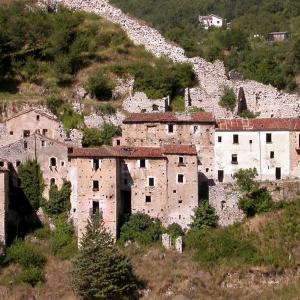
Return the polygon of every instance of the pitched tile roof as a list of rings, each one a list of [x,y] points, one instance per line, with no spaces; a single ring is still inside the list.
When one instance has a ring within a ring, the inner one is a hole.
[[[189,145],[167,145],[163,147],[121,147],[103,146],[96,148],[70,148],[69,155],[70,158],[83,157],[102,157],[139,158],[166,158],[165,155],[172,154],[193,155],[197,155],[195,146]]]
[[[133,113],[123,121],[124,124],[133,123],[214,123],[215,120],[212,114],[207,112],[199,112],[187,114],[183,113],[163,112],[165,113]]]
[[[278,119],[276,118],[263,118],[261,119],[219,119],[215,122],[217,123],[216,129],[222,131],[250,131],[257,130],[255,131],[274,130],[285,130],[287,131],[300,130],[300,118],[282,118]]]
[[[52,114],[48,113],[45,112],[36,108],[31,108],[24,110],[16,114],[11,117],[8,118],[4,121],[6,122],[10,120],[18,117],[24,114],[26,114],[33,111],[34,112],[43,116],[49,119],[53,120],[58,121],[56,116]]]

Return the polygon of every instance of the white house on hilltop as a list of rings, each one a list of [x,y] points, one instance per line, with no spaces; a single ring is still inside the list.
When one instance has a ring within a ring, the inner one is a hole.
[[[199,22],[203,25],[206,30],[210,27],[214,26],[215,27],[221,27],[225,26],[226,22],[226,19],[224,19],[216,15],[210,14],[212,15],[204,16],[199,16]]]

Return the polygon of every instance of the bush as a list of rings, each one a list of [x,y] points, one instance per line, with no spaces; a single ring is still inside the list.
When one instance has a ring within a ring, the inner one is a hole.
[[[162,227],[160,221],[157,219],[152,219],[149,215],[142,213],[137,213],[130,216],[129,220],[123,224],[120,231],[120,235],[119,242],[124,244],[127,241],[134,241],[140,244],[149,244],[155,242],[159,240],[162,233]]]
[[[116,113],[116,111],[115,107],[110,104],[106,103],[108,104],[99,105],[97,108],[97,111],[105,115],[111,115]]]
[[[108,76],[101,71],[100,70],[95,73],[95,74],[91,75],[86,83],[85,87],[86,89],[91,95],[99,100],[104,100],[111,99],[114,86],[113,82],[108,78]]]
[[[59,115],[59,110],[63,105],[63,99],[58,97],[51,97],[47,99],[47,106],[50,111],[55,115],[58,117]]]
[[[206,229],[217,226],[218,218],[219,217],[215,215],[215,211],[213,207],[211,207],[207,201],[201,201],[198,206],[194,211],[195,215],[192,217],[192,221],[193,221],[190,225],[191,230],[192,229]]]
[[[73,263],[72,275],[71,279],[72,287],[79,296],[84,299],[134,299],[133,294],[136,288],[135,279],[132,272],[132,268],[127,258],[120,254],[115,246],[110,233],[105,229],[102,217],[97,216],[93,216],[86,228],[86,232],[82,238],[81,245],[78,256]]]
[[[101,128],[100,130],[96,128],[85,128],[83,131],[83,138],[82,143],[83,147],[92,147],[104,145],[111,145],[112,143],[112,137],[121,135],[121,129],[118,127],[112,124],[105,123]]]
[[[51,237],[49,241],[49,248],[52,254],[53,254],[61,259],[68,259],[72,257],[73,257],[77,250],[77,245],[76,240],[74,236],[73,229],[71,225],[66,223],[62,218],[58,218],[57,220],[56,218],[55,224],[56,228]]]
[[[20,187],[23,192],[26,199],[30,204],[33,210],[37,210],[39,208],[43,198],[44,183],[42,173],[39,165],[36,160],[29,160],[22,164],[18,168],[18,174],[21,181]]]
[[[237,101],[236,96],[232,88],[225,86],[223,92],[223,94],[219,102],[219,104],[220,106],[232,111],[234,110]]]
[[[70,208],[71,185],[71,184],[72,183],[64,179],[63,184],[60,190],[58,188],[56,184],[52,184],[50,187],[49,194],[49,200],[45,203],[45,207],[44,207],[47,214],[52,215],[58,215],[64,212],[67,212]]]
[[[19,278],[22,282],[27,283],[34,287],[37,284],[44,281],[44,278],[43,273],[40,268],[34,267],[30,267],[26,269],[21,271],[21,273],[19,276]]]
[[[247,118],[251,119],[252,118],[256,118],[257,116],[256,114],[251,111],[247,110],[240,112],[239,115],[241,118]]]
[[[35,268],[40,268],[44,266],[46,262],[47,261],[45,256],[39,252],[36,248],[27,242],[22,241],[20,240],[16,240],[7,250],[6,256],[5,258],[5,262],[10,263],[14,263],[18,264],[25,269],[34,267]]]
[[[166,229],[166,232],[171,236],[172,240],[174,240],[178,237],[180,236],[184,236],[184,232],[180,225],[176,223],[174,223],[170,224]]]
[[[176,96],[173,100],[172,98],[171,105],[172,111],[177,112],[184,112],[185,110],[185,104],[184,97],[180,96]]]
[[[79,128],[83,123],[83,119],[84,119],[82,115],[78,113],[74,112],[74,111],[71,105],[69,103],[62,106],[61,111],[62,109],[62,114],[60,118],[62,120],[65,129]]]
[[[48,226],[44,226],[44,227],[39,228],[34,231],[33,235],[37,238],[42,240],[46,240],[50,238],[51,234],[51,231],[49,227]]]
[[[239,188],[242,192],[251,192],[255,190],[259,187],[259,183],[257,181],[253,180],[258,176],[256,168],[251,168],[247,169],[241,169],[233,175],[233,179],[235,179],[237,184]]]

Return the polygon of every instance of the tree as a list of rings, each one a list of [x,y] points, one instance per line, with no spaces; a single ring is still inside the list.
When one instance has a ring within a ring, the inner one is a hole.
[[[73,263],[71,283],[73,288],[78,295],[84,299],[131,299],[136,287],[134,276],[132,272],[132,268],[127,258],[120,254],[114,244],[110,233],[105,229],[102,216],[95,215],[89,220],[86,228],[86,232],[83,237],[81,243],[78,256]]]
[[[215,211],[213,207],[209,205],[210,204],[206,201],[201,201],[198,206],[194,211],[195,215],[192,218],[193,222],[190,224],[190,228],[193,229],[205,229],[217,226],[218,218],[219,217],[215,215]]]
[[[71,187],[71,183],[68,181],[64,179],[63,184],[60,190],[58,188],[56,184],[52,184],[50,187],[49,194],[49,199],[45,204],[45,209],[48,214],[53,215],[57,215],[66,212],[70,209],[70,203]]]
[[[219,102],[219,104],[220,106],[225,108],[228,110],[229,110],[233,111],[235,107],[237,101],[236,96],[232,88],[225,86],[223,92],[223,94]]]
[[[20,165],[18,169],[18,175],[21,181],[21,188],[26,198],[29,202],[33,209],[36,210],[40,207],[40,204],[43,198],[44,183],[42,173],[39,165],[36,160],[29,160]]]
[[[250,168],[248,169],[241,169],[233,175],[233,179],[236,179],[236,182],[242,192],[248,192],[248,193],[258,189],[259,185],[257,181],[254,180],[258,174],[256,168]]]

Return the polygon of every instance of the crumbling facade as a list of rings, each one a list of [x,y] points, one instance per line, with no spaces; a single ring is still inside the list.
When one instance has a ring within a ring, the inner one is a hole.
[[[9,163],[7,160],[3,159],[0,158],[0,254],[2,254],[7,242],[7,216],[8,212],[9,196]]]

